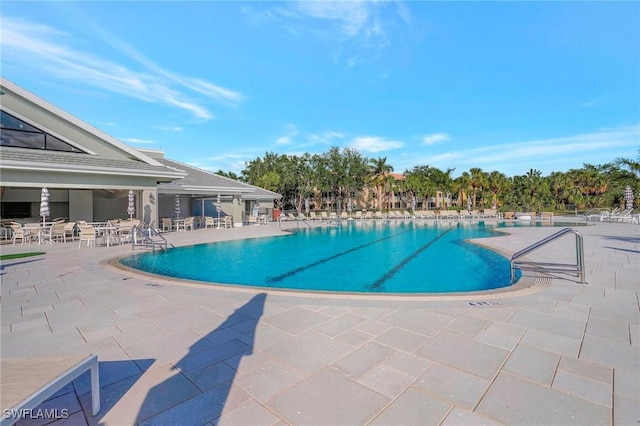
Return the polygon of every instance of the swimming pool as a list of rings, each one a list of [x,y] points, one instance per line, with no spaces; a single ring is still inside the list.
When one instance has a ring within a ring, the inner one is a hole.
[[[464,240],[495,235],[494,225],[483,222],[448,222],[424,223],[409,221],[388,222],[368,221],[348,221],[339,226],[319,227],[300,229],[290,235],[211,243],[177,248],[157,253],[139,253],[119,260],[123,265],[150,273],[203,282],[285,289],[367,293],[426,293],[465,292],[500,288],[510,285],[510,265],[508,259],[492,251]]]

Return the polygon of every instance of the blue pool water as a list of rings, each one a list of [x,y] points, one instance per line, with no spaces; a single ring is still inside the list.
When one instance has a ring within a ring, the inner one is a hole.
[[[465,242],[466,239],[495,235],[493,226],[483,222],[469,223],[425,223],[406,221],[381,223],[376,221],[362,222],[344,222],[340,227],[324,227],[300,229],[291,235],[212,243],[176,248],[164,252],[135,254],[119,260],[124,265],[151,273],[204,282],[288,289],[370,293],[433,293],[474,291],[510,286],[510,265],[508,259],[490,250]]]

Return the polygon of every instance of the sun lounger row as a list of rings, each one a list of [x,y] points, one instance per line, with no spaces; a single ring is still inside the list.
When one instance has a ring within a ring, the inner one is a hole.
[[[340,219],[345,220],[350,220],[383,219],[387,220],[402,219],[471,219],[494,218],[500,218],[503,216],[494,209],[486,209],[481,212],[477,210],[443,210],[439,211],[431,210],[417,210],[412,213],[407,210],[399,211],[393,210],[383,213],[379,211],[369,211],[341,212],[339,215],[335,212],[309,212],[308,215],[304,213],[283,213],[280,217],[280,221],[328,221]]]

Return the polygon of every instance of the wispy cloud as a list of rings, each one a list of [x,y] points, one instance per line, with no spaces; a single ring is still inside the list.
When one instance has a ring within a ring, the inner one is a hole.
[[[102,58],[90,52],[74,47],[73,35],[58,30],[46,25],[4,16],[1,21],[0,47],[3,53],[3,63],[12,64],[28,69],[38,69],[50,76],[149,102],[177,108],[189,112],[196,117],[203,120],[213,119],[214,115],[205,104],[192,95],[201,95],[226,105],[236,107],[244,98],[243,94],[216,85],[198,78],[181,76],[159,66],[129,46],[103,30],[102,39],[119,52],[136,61],[145,70],[135,70]]]
[[[360,151],[367,152],[375,153],[387,151],[396,149],[400,148],[405,145],[400,141],[388,140],[384,138],[375,136],[361,136],[363,137],[358,137],[353,140],[352,147]]]
[[[425,145],[433,145],[440,142],[447,141],[451,139],[450,135],[446,133],[437,133],[433,134],[427,135],[422,138],[422,144]]]
[[[165,126],[163,127],[159,127],[159,130],[175,132],[181,132],[185,129],[181,126]]]
[[[468,150],[452,151],[422,158],[424,164],[430,164],[440,168],[453,167],[462,170],[471,167],[480,167],[486,170],[499,170],[505,172],[518,163],[523,163],[527,168],[544,169],[547,164],[554,164],[560,161],[567,162],[573,162],[577,159],[583,159],[591,155],[597,155],[602,163],[615,160],[606,157],[606,153],[613,149],[627,147],[631,149],[636,149],[640,138],[640,124],[615,128],[602,129],[594,132],[562,137],[512,143],[489,146]],[[581,163],[575,166],[580,167]]]
[[[285,133],[276,139],[275,144],[281,146],[287,145],[294,146],[296,149],[321,145],[325,146],[333,144],[340,140],[344,139],[347,136],[343,133],[331,130],[327,130],[319,133],[310,133],[300,131],[297,126],[293,124],[288,124],[285,130]]]
[[[158,142],[151,140],[140,139],[136,138],[121,138],[120,140],[128,143],[137,144],[154,144]]]
[[[607,96],[603,96],[598,98],[592,99],[590,100],[581,104],[582,107],[591,107],[596,105],[600,103],[607,98],[605,97]]]
[[[371,57],[380,57],[383,51],[391,45],[392,36],[392,28],[396,28],[400,25],[410,25],[411,15],[408,7],[400,2],[358,1],[338,1],[294,1],[287,3],[285,7],[277,7],[276,12],[284,21],[284,25],[294,34],[312,34],[319,39],[334,45],[338,50],[333,53],[334,61],[344,61],[348,67],[353,67],[360,63],[369,61]]]

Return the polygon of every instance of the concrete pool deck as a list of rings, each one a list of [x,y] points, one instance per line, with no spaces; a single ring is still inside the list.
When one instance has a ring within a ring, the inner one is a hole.
[[[130,246],[79,248],[77,243],[23,246],[2,245],[2,254],[45,251],[46,255],[2,261],[0,355],[4,358],[31,358],[64,355],[98,354],[100,364],[102,411],[92,417],[89,378],[83,375],[41,406],[70,414],[58,424],[177,424],[316,425],[513,424],[628,425],[640,422],[640,226],[631,224],[599,223],[578,229],[585,238],[586,285],[577,284],[573,278],[548,277],[532,291],[448,297],[326,297],[321,294],[288,293],[181,283],[119,270],[106,263],[110,259],[130,253]],[[202,242],[280,234],[277,223],[264,226],[169,233],[167,238],[176,246]],[[509,235],[484,239],[481,243],[509,255],[561,229],[552,227],[508,228]],[[535,260],[563,259],[575,253],[573,238],[564,238],[548,245]],[[42,425],[50,421],[40,418],[32,422]]]

